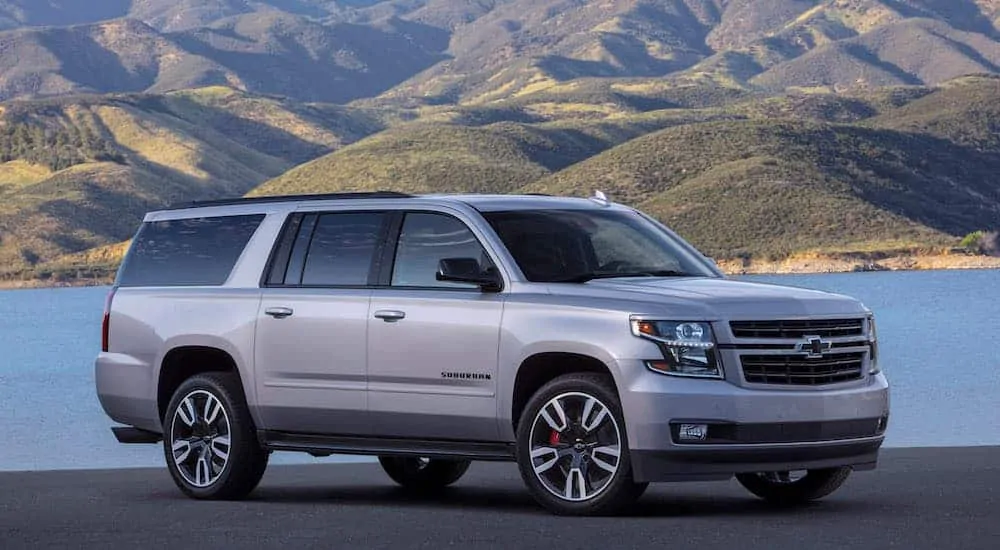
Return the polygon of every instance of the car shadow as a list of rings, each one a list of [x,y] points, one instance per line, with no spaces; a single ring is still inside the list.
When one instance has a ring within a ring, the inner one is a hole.
[[[352,485],[345,487],[283,487],[273,486],[257,489],[246,502],[281,504],[287,506],[315,506],[319,504],[353,506],[465,511],[481,510],[485,511],[546,516],[550,514],[534,501],[526,489],[464,486],[451,487],[430,493],[420,493],[397,487]],[[752,496],[718,495],[671,494],[669,490],[648,491],[634,506],[617,516],[637,518],[716,517],[721,516],[744,517],[750,516],[787,518],[798,515],[809,516],[836,514],[863,514],[880,508],[880,503],[831,497],[827,500],[794,507],[783,507],[769,504]]]

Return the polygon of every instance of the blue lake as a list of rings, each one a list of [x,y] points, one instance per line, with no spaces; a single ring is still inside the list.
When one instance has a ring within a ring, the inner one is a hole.
[[[883,368],[892,383],[892,415],[887,447],[1000,445],[1000,300],[996,300],[1000,282],[999,270],[801,275],[749,276],[744,279],[840,292],[862,299],[878,316]],[[98,288],[0,291],[0,424],[0,470],[60,469],[163,466],[160,446],[118,445],[109,430],[110,424],[96,398],[93,381],[93,359],[99,348],[101,318],[106,289]],[[305,455],[275,453],[273,464],[359,459],[349,458],[313,459]]]

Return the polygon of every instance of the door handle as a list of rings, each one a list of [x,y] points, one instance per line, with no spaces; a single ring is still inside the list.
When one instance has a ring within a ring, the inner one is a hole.
[[[386,322],[393,322],[398,321],[404,319],[406,315],[405,312],[392,310],[379,310],[374,313],[375,317],[383,320]]]
[[[265,314],[273,317],[279,319],[291,316],[293,314],[293,310],[291,308],[283,307],[273,307],[265,309]]]

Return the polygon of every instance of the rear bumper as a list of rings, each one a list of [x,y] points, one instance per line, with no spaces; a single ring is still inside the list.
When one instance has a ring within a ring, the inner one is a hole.
[[[738,446],[722,449],[685,448],[666,451],[632,451],[631,458],[634,479],[639,482],[697,481],[727,479],[739,473],[805,470],[847,466],[857,470],[870,470],[876,468],[883,437],[857,440],[800,444],[791,444],[783,446]]]
[[[157,403],[151,395],[152,381],[152,370],[149,365],[126,355],[110,353],[101,353],[95,361],[95,381],[97,397],[105,413],[115,422],[158,433],[162,429],[157,414]]]

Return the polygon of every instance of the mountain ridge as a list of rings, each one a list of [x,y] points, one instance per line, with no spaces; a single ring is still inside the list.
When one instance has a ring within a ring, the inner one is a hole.
[[[377,97],[383,102],[420,105],[504,100],[577,79],[598,77],[686,79],[707,78],[745,88],[775,92],[794,87],[845,89],[904,84],[934,85],[967,73],[1000,71],[1000,1],[987,0],[607,0],[599,3],[574,0],[339,0],[212,0],[205,2],[162,0],[94,0],[92,9],[78,10],[55,0],[36,2],[0,0],[0,55],[0,99],[71,93],[164,92],[198,86],[225,84],[253,93],[278,94],[302,101],[346,102]]]
[[[92,0],[89,10],[63,0],[0,0],[0,232],[0,279],[108,278],[142,212],[178,201],[250,195],[356,190],[543,192],[580,195],[602,187],[616,200],[651,211],[722,262],[754,257],[775,261],[798,254],[878,255],[893,251],[961,250],[965,234],[998,229],[1000,153],[1000,0],[366,0]]]

